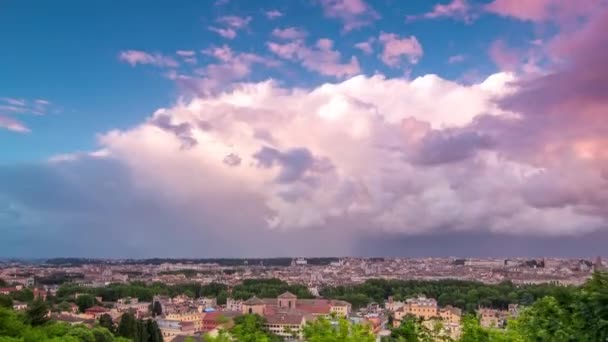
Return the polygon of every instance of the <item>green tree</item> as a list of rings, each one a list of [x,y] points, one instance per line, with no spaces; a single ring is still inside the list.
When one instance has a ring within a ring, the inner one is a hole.
[[[112,342],[114,341],[114,337],[113,335],[108,329],[100,327],[92,328],[92,332],[94,336],[95,340],[95,342]]]
[[[481,326],[476,316],[471,315],[467,315],[463,317],[461,322],[462,326],[462,333],[459,342],[489,342],[490,340],[488,331],[484,330]]]
[[[61,312],[67,312],[71,311],[71,307],[69,303],[65,301],[63,301],[57,305],[58,310]]]
[[[146,328],[148,336],[148,342],[163,342],[163,339],[162,334],[155,320],[148,319],[145,324],[146,324]]]
[[[134,340],[135,342],[139,342],[139,334],[137,321],[134,316],[130,313],[124,313],[121,318],[118,326],[116,331],[116,335]]]
[[[114,323],[111,316],[110,315],[106,313],[107,314],[102,314],[99,318],[99,325],[104,328],[113,333],[114,331]]]
[[[49,311],[48,307],[45,302],[40,299],[35,299],[29,306],[26,312],[26,315],[29,323],[33,326],[37,326],[41,325],[45,323],[49,320],[48,315],[48,311]]]
[[[7,295],[1,295],[0,293],[0,307],[8,308],[12,308],[13,304],[13,301],[11,297]]]
[[[235,324],[230,331],[231,335],[239,342],[264,342],[279,341],[280,339],[265,329],[264,325],[265,321],[261,316],[254,314],[250,314],[237,317],[234,321]]]
[[[159,301],[155,301],[152,306],[152,312],[153,316],[157,316],[162,315],[162,306],[160,302]]]
[[[85,295],[80,295],[76,300],[76,306],[77,304],[80,312],[85,312],[85,310],[89,308],[94,306],[96,304],[96,300],[95,299],[92,295],[84,294]]]
[[[331,321],[323,317],[318,318],[318,319],[308,323],[307,324],[304,329],[304,336],[306,341],[315,342],[371,342],[375,341],[375,337],[367,325],[357,324],[350,324],[350,322],[344,318],[341,318],[336,321]]]
[[[561,307],[555,298],[548,296],[537,301],[530,307],[522,311],[517,319],[510,322],[509,328],[519,333],[525,339],[529,341],[573,341],[577,340],[573,330],[572,318],[565,309]]]
[[[19,291],[11,292],[11,296],[14,300],[24,302],[28,302],[33,301],[34,297],[33,292],[29,289],[26,288]]]

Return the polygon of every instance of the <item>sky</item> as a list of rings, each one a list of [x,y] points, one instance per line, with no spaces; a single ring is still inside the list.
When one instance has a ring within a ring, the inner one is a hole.
[[[5,0],[0,7],[0,257],[116,257],[421,256],[605,256],[608,237],[608,119],[608,0],[258,0],[146,1],[108,2]]]

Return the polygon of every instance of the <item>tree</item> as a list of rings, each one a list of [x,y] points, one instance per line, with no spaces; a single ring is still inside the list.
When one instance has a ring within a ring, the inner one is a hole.
[[[28,310],[26,311],[26,315],[29,323],[33,326],[37,326],[41,325],[45,323],[49,320],[48,315],[49,310],[45,302],[40,299],[35,299],[29,306]]]
[[[110,331],[108,329],[100,327],[92,328],[92,332],[94,336],[95,340],[95,342],[112,342],[114,341],[114,337]]]
[[[153,304],[152,309],[153,310],[151,310],[154,317],[157,316],[162,315],[162,306],[160,302],[159,301],[155,301]]]
[[[462,333],[459,342],[490,342],[489,333],[481,327],[478,320],[475,316],[471,315],[467,315],[462,318]]]
[[[310,322],[305,326],[303,335],[304,335],[306,341],[315,342],[371,342],[375,341],[375,337],[367,325],[355,324],[351,324],[345,318],[341,318],[333,322],[323,317],[317,318],[317,320]]]
[[[0,307],[8,308],[12,308],[13,304],[13,301],[11,297],[7,295],[0,295]]]
[[[60,312],[67,312],[71,311],[71,307],[69,303],[65,301],[60,302],[57,307],[58,308]]]
[[[522,311],[517,319],[512,321],[509,328],[519,333],[525,340],[534,341],[573,341],[575,336],[572,323],[572,317],[559,304],[555,298],[548,296],[537,301],[530,307]]]
[[[139,340],[139,334],[137,322],[134,316],[130,313],[124,313],[121,318],[120,322],[116,331],[116,334],[119,336],[132,339],[136,342],[140,341]]]
[[[156,321],[149,319],[146,322],[146,328],[148,336],[148,342],[163,342],[163,339],[162,334],[158,326]]]
[[[234,321],[235,325],[230,331],[231,335],[239,342],[263,342],[280,341],[280,339],[275,335],[269,332],[264,326],[265,322],[264,318],[256,314],[245,315],[237,317]]]
[[[11,296],[14,300],[24,302],[29,302],[33,300],[34,298],[33,292],[29,289],[25,288],[25,289],[18,291],[13,292],[12,291]]]
[[[102,314],[99,318],[99,325],[104,328],[113,333],[114,331],[114,323],[111,316],[110,315],[106,313],[107,314]]]
[[[80,295],[76,300],[76,305],[78,305],[80,313],[81,312],[85,312],[85,310],[89,308],[94,306],[96,304],[96,300],[93,296],[86,294],[82,295]]]

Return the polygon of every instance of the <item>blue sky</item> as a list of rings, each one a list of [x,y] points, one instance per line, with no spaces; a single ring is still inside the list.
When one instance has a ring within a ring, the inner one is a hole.
[[[0,256],[237,256],[399,254],[486,254],[589,254],[600,250],[597,240],[608,232],[608,171],[607,68],[608,0],[293,0],[121,1],[107,2],[7,0],[0,4],[0,229]],[[563,249],[575,237],[571,250]]]
[[[478,80],[497,70],[487,53],[488,48],[495,39],[505,39],[517,46],[534,39],[533,25],[487,13],[472,23],[466,24],[457,18],[406,21],[407,15],[418,15],[430,12],[436,4],[427,0],[404,1],[375,1],[369,4],[381,17],[368,25],[344,33],[342,21],[324,17],[322,7],[318,1],[294,0],[290,1],[230,1],[219,5],[212,1],[181,1],[177,4],[169,2],[130,1],[122,3],[69,1],[55,3],[36,1],[6,1],[0,14],[0,35],[6,50],[0,56],[0,96],[30,100],[41,98],[53,102],[52,110],[45,116],[18,116],[32,131],[26,135],[0,129],[4,152],[0,156],[0,162],[38,161],[60,153],[91,150],[96,147],[95,134],[115,128],[124,129],[142,120],[157,108],[174,102],[179,95],[174,84],[154,68],[133,68],[117,59],[120,51],[132,49],[172,55],[178,50],[198,51],[214,46],[228,45],[235,51],[271,56],[266,45],[274,28],[299,27],[309,32],[307,39],[310,43],[320,38],[331,38],[344,57],[357,56],[364,74],[379,72],[389,76],[403,76],[406,72],[412,77],[433,72],[445,78],[459,80],[471,75]],[[357,43],[377,36],[382,32],[395,33],[401,36],[416,36],[425,53],[417,64],[391,68],[380,62],[377,51],[367,55],[353,46]],[[318,75],[288,62],[281,70],[259,67],[243,79],[256,80],[275,78],[288,85],[310,87],[325,81],[336,81],[335,77]],[[250,24],[233,39],[226,39],[209,30],[223,16],[251,17]],[[273,10],[281,11],[282,16],[271,20],[264,13]],[[463,55],[464,61],[457,63],[448,63],[449,57]],[[200,67],[211,59],[199,58]]]

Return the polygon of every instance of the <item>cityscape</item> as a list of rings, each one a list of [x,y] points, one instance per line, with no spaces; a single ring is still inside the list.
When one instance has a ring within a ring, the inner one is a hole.
[[[482,328],[501,330],[506,328],[509,320],[518,318],[520,309],[536,300],[526,289],[545,286],[556,288],[571,288],[582,285],[606,267],[601,257],[591,260],[584,259],[468,258],[300,258],[183,260],[179,259],[115,260],[61,258],[42,261],[6,261],[0,264],[0,280],[5,286],[0,289],[1,302],[9,301],[14,311],[27,312],[35,299],[45,303],[49,309],[49,318],[57,322],[94,328],[103,322],[111,331],[123,329],[124,315],[148,322],[154,322],[158,337],[164,341],[206,341],[217,337],[247,316],[261,317],[261,327],[277,338],[285,340],[301,340],[304,336],[307,323],[329,318],[334,321],[341,319],[369,328],[370,340],[390,339],[411,318],[433,333],[436,340],[443,338],[456,341],[462,336],[464,313],[474,314]],[[506,286],[524,291],[521,297],[516,294],[508,299],[476,298],[474,304],[445,298],[445,292],[436,299],[420,292],[408,298],[396,290],[380,300],[365,295],[349,297],[340,291],[377,282],[391,282],[414,288],[443,281],[468,286]]]
[[[131,0],[127,1],[37,0],[0,0],[0,342],[608,342],[608,0]]]

